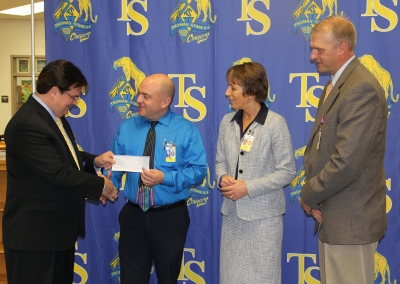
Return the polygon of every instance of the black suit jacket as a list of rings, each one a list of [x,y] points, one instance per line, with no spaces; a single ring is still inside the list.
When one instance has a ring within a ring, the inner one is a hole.
[[[66,119],[62,117],[63,126],[75,148],[81,171],[77,166],[64,138],[55,122],[47,110],[31,96],[26,103],[19,109],[9,122],[5,130],[7,175],[7,189],[6,202],[3,217],[3,242],[6,247],[18,250],[41,251],[60,251],[69,249],[73,247],[78,235],[84,236],[84,214],[85,198],[99,200],[104,186],[104,179],[96,175],[93,166],[93,160],[95,156],[78,150],[75,141],[72,131]]]

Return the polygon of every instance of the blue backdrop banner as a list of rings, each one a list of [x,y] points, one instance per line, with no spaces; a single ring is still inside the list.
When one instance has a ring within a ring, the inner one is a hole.
[[[329,78],[318,74],[315,65],[310,60],[309,36],[312,26],[329,15],[343,14],[355,24],[358,34],[355,52],[362,62],[378,79],[385,91],[389,110],[385,165],[387,178],[387,206],[388,228],[375,256],[375,283],[395,283],[400,277],[400,259],[397,254],[400,250],[400,212],[399,173],[400,105],[398,105],[400,80],[399,58],[400,30],[398,19],[400,11],[396,0],[363,0],[355,1],[333,0],[224,0],[170,0],[166,1],[146,0],[46,0],[45,4],[46,62],[58,59],[70,60],[80,68],[89,81],[89,90],[69,113],[68,118],[80,146],[86,151],[99,154],[109,150],[120,123],[137,115],[137,88],[145,77],[154,73],[166,73],[176,85],[175,98],[171,108],[175,112],[196,123],[201,133],[206,148],[209,171],[202,185],[191,189],[192,194],[188,202],[191,222],[178,283],[219,283],[219,250],[221,219],[221,195],[214,179],[214,161],[220,120],[230,109],[225,93],[227,86],[225,75],[228,68],[237,62],[254,61],[261,63],[267,70],[270,86],[267,103],[271,109],[283,116],[287,121],[295,150],[297,177],[285,188],[287,211],[284,217],[284,230],[282,272],[282,283],[319,283],[319,270],[317,258],[317,237],[313,235],[314,220],[305,215],[299,205],[298,199],[304,179],[303,155],[322,90]],[[77,241],[74,283],[119,283],[119,269],[118,246],[119,235],[118,214],[125,202],[122,186],[118,200],[105,206],[94,202],[87,202],[87,237]],[[155,272],[150,283],[156,283]]]

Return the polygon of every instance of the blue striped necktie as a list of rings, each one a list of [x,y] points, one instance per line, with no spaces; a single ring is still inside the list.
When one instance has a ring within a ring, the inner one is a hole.
[[[154,203],[154,195],[152,187],[144,184],[143,183],[140,176],[139,177],[138,186],[138,190],[136,199],[136,203],[140,206],[140,208],[144,211],[148,210]],[[149,163],[149,167],[150,169],[154,168],[154,154],[155,148],[156,134],[155,127],[158,121],[151,121],[151,127],[147,134],[145,145],[143,153],[143,156],[150,156]]]

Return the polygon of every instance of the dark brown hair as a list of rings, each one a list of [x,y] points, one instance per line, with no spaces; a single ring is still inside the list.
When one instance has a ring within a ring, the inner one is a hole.
[[[64,60],[55,60],[46,65],[41,72],[38,77],[37,85],[36,89],[39,94],[46,94],[52,87],[56,86],[62,92],[68,91],[72,87],[81,87],[83,93],[87,91],[88,87],[87,80],[78,67],[77,67],[72,63],[68,61]]]
[[[243,95],[254,95],[257,102],[263,102],[267,99],[269,84],[265,68],[259,63],[255,62],[247,62],[242,64],[231,66],[228,70],[226,74],[226,78],[227,82],[233,82],[240,85],[243,89]]]

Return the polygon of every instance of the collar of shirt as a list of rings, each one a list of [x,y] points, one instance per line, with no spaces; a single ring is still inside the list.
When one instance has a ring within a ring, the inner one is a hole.
[[[343,64],[341,68],[332,76],[331,77],[332,82],[332,86],[334,86],[341,75],[345,69],[355,57],[355,55],[354,55],[344,64]]]
[[[36,93],[35,93],[31,95],[35,100],[45,108],[52,117],[54,120],[55,121],[56,121],[56,117],[52,111],[50,109],[42,100],[37,97]]]
[[[172,117],[172,112],[169,107],[168,110],[165,115],[161,117],[158,121],[160,123],[166,126],[167,128],[170,125]],[[141,124],[149,122],[149,123],[152,121],[144,117],[140,117],[139,115],[139,123]]]
[[[268,112],[268,108],[265,104],[264,102],[261,103],[261,107],[258,113],[254,119],[254,121],[262,125],[264,125]],[[242,125],[243,110],[239,109],[233,117],[231,121],[231,122],[235,121],[240,125]]]

